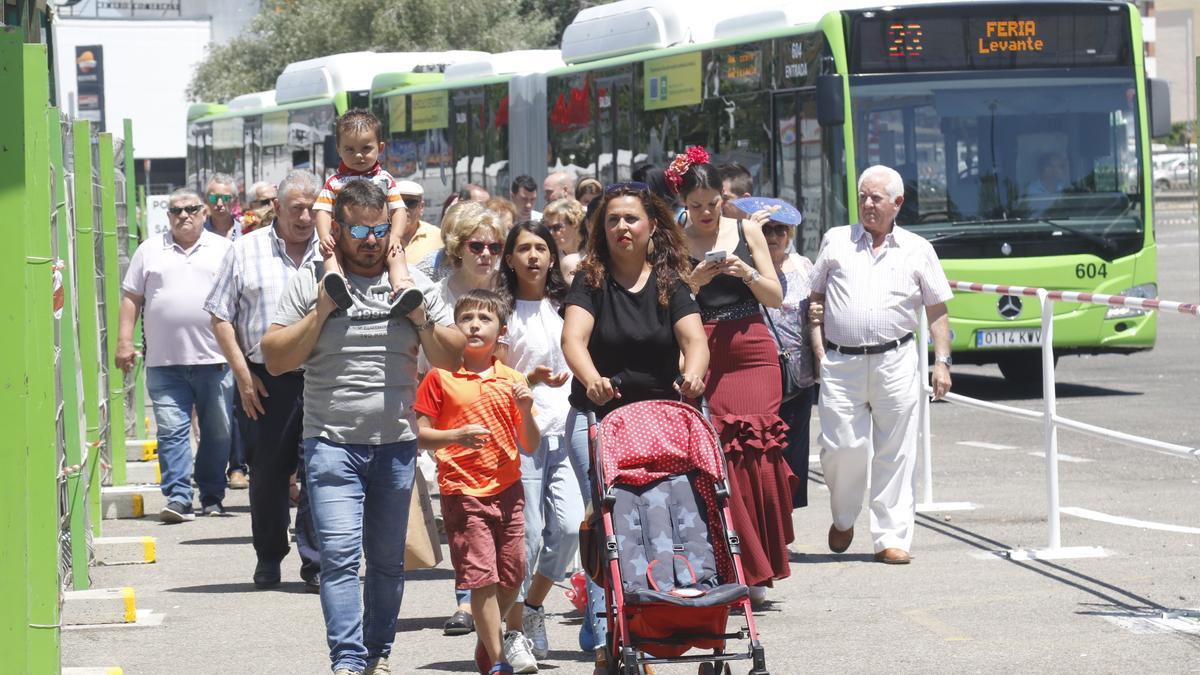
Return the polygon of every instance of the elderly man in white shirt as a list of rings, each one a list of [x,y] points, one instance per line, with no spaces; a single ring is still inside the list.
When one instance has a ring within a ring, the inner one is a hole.
[[[162,492],[169,502],[159,514],[163,521],[173,523],[194,520],[192,487],[193,469],[204,515],[226,515],[222,503],[227,485],[226,465],[230,450],[233,380],[228,364],[219,347],[203,305],[230,244],[229,240],[204,228],[206,210],[197,191],[179,188],[169,196],[170,231],[146,240],[135,251],[122,284],[116,366],[128,372],[136,359],[132,338],[138,315],[144,316],[146,382],[156,421]],[[197,414],[201,434],[194,464],[189,440],[193,407]]]
[[[921,394],[917,349],[925,347],[913,342],[921,305],[926,307],[936,357],[933,372],[934,398],[942,398],[950,388],[950,339],[946,303],[953,295],[933,247],[925,239],[894,224],[903,201],[903,181],[894,169],[877,165],[864,170],[859,181],[860,224],[834,228],[827,232],[812,273],[811,315],[824,333],[819,407],[821,462],[831,497],[832,524],[828,534],[829,549],[839,553],[849,548],[870,475],[870,525],[876,561],[891,564],[908,564],[915,521],[916,405]]]
[[[319,257],[312,208],[322,184],[310,171],[292,170],[281,183],[272,208],[277,213],[274,222],[237,240],[227,255],[203,308],[211,314],[215,336],[230,364],[237,387],[234,408],[235,423],[243,438],[253,479],[249,486],[252,537],[257,559],[253,580],[257,588],[266,589],[279,585],[281,560],[290,552],[289,477],[298,470],[299,426],[299,411],[304,380],[301,370],[275,376],[268,373],[260,343],[294,274]],[[320,558],[304,494],[296,514],[296,546],[301,561],[300,575],[310,593],[319,591]]]

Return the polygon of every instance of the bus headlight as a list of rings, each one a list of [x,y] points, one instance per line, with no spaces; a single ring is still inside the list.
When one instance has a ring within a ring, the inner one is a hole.
[[[1107,320],[1133,317],[1145,315],[1150,310],[1136,309],[1138,308],[1119,306],[1110,306],[1106,313],[1105,319]],[[1158,292],[1156,283],[1143,284],[1124,290],[1119,294],[1130,297],[1143,298],[1149,299],[1157,297]]]

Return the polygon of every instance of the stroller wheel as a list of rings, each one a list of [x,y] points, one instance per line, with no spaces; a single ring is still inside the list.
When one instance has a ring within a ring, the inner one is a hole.
[[[713,662],[704,662],[699,665],[698,671],[698,675],[731,675],[731,669],[729,663]]]

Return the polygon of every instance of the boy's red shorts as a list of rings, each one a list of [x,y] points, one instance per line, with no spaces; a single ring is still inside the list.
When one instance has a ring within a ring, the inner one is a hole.
[[[510,588],[519,588],[524,580],[526,568],[523,513],[524,491],[521,482],[517,481],[496,495],[477,497],[459,494],[443,495],[441,499],[442,513],[458,589],[473,589],[495,584]]]

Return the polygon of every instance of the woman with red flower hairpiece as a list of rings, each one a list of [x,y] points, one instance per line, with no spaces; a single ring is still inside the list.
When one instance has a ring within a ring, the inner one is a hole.
[[[794,539],[791,516],[792,493],[800,483],[785,460],[787,426],[778,415],[782,396],[777,348],[758,306],[780,307],[783,291],[758,219],[738,220],[722,217],[722,179],[703,148],[693,147],[673,161],[666,174],[684,201],[688,222],[685,232],[695,268],[692,275],[711,353],[706,389],[712,420],[723,446],[732,493],[731,508],[734,528],[740,537],[743,566],[753,603],[761,604],[772,581],[790,575],[787,545]]]

